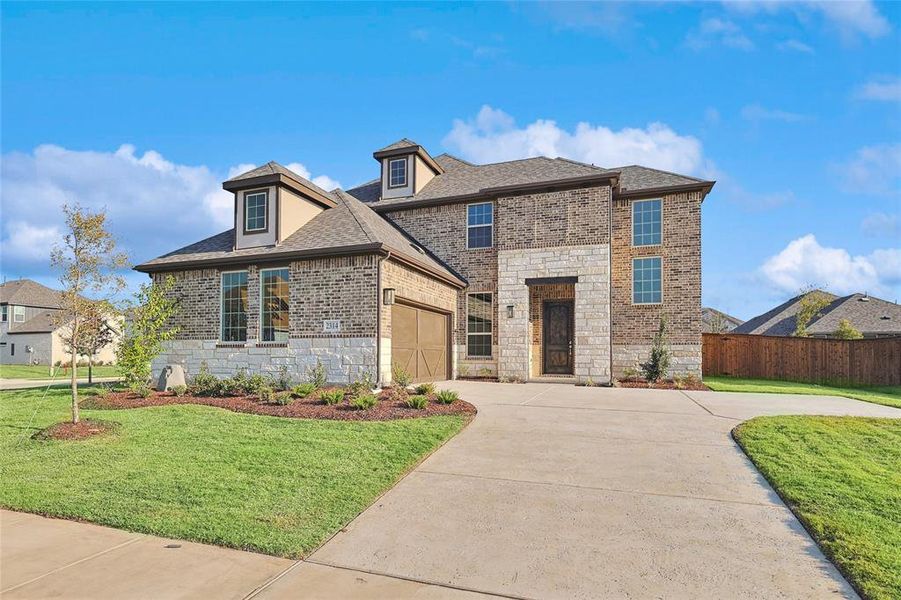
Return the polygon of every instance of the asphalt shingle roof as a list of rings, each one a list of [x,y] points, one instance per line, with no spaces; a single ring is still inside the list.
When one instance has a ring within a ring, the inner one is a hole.
[[[319,192],[327,197],[331,197],[330,193],[302,176],[274,161],[270,161],[265,164],[235,176],[224,183],[237,182],[263,176],[280,174],[294,180]]]
[[[61,293],[28,279],[19,279],[0,284],[0,302],[12,305],[48,308],[59,308],[61,304]]]
[[[419,145],[417,143],[407,138],[403,138],[376,151],[376,153],[384,152],[402,148],[411,147],[416,147]]]
[[[8,334],[41,333],[55,331],[61,324],[56,321],[55,316],[60,311],[49,311],[34,316],[23,323],[11,324]]]

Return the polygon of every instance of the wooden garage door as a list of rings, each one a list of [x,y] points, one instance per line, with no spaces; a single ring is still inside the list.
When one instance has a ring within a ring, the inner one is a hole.
[[[392,363],[398,364],[408,372],[415,382],[445,380],[448,376],[448,316],[440,313],[401,304],[393,304],[392,309]]]

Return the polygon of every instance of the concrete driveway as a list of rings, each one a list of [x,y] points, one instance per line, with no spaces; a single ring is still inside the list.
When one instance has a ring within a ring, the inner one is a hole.
[[[486,384],[455,382],[448,384],[480,408],[476,420],[305,561],[298,562],[13,513],[2,514],[0,538],[0,586],[4,598],[76,597],[387,598],[464,598],[488,595],[521,598],[604,598],[689,597],[768,598],[856,597],[854,593],[728,435],[734,425],[754,415],[814,413],[901,417],[901,410],[845,399],[824,397],[588,388],[547,384]]]

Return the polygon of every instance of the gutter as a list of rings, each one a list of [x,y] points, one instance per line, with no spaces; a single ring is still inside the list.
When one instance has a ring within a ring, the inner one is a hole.
[[[621,190],[615,195],[619,198],[624,199],[653,198],[665,194],[670,194],[694,191],[702,191],[705,195],[709,193],[717,181],[705,181],[696,183],[668,186],[664,186],[634,190]]]

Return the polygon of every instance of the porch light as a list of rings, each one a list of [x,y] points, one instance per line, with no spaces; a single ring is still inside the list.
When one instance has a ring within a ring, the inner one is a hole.
[[[386,305],[393,305],[395,302],[395,288],[385,288],[383,291],[383,303]]]
[[[507,305],[506,308],[507,318],[513,318],[514,316],[514,305]]]

